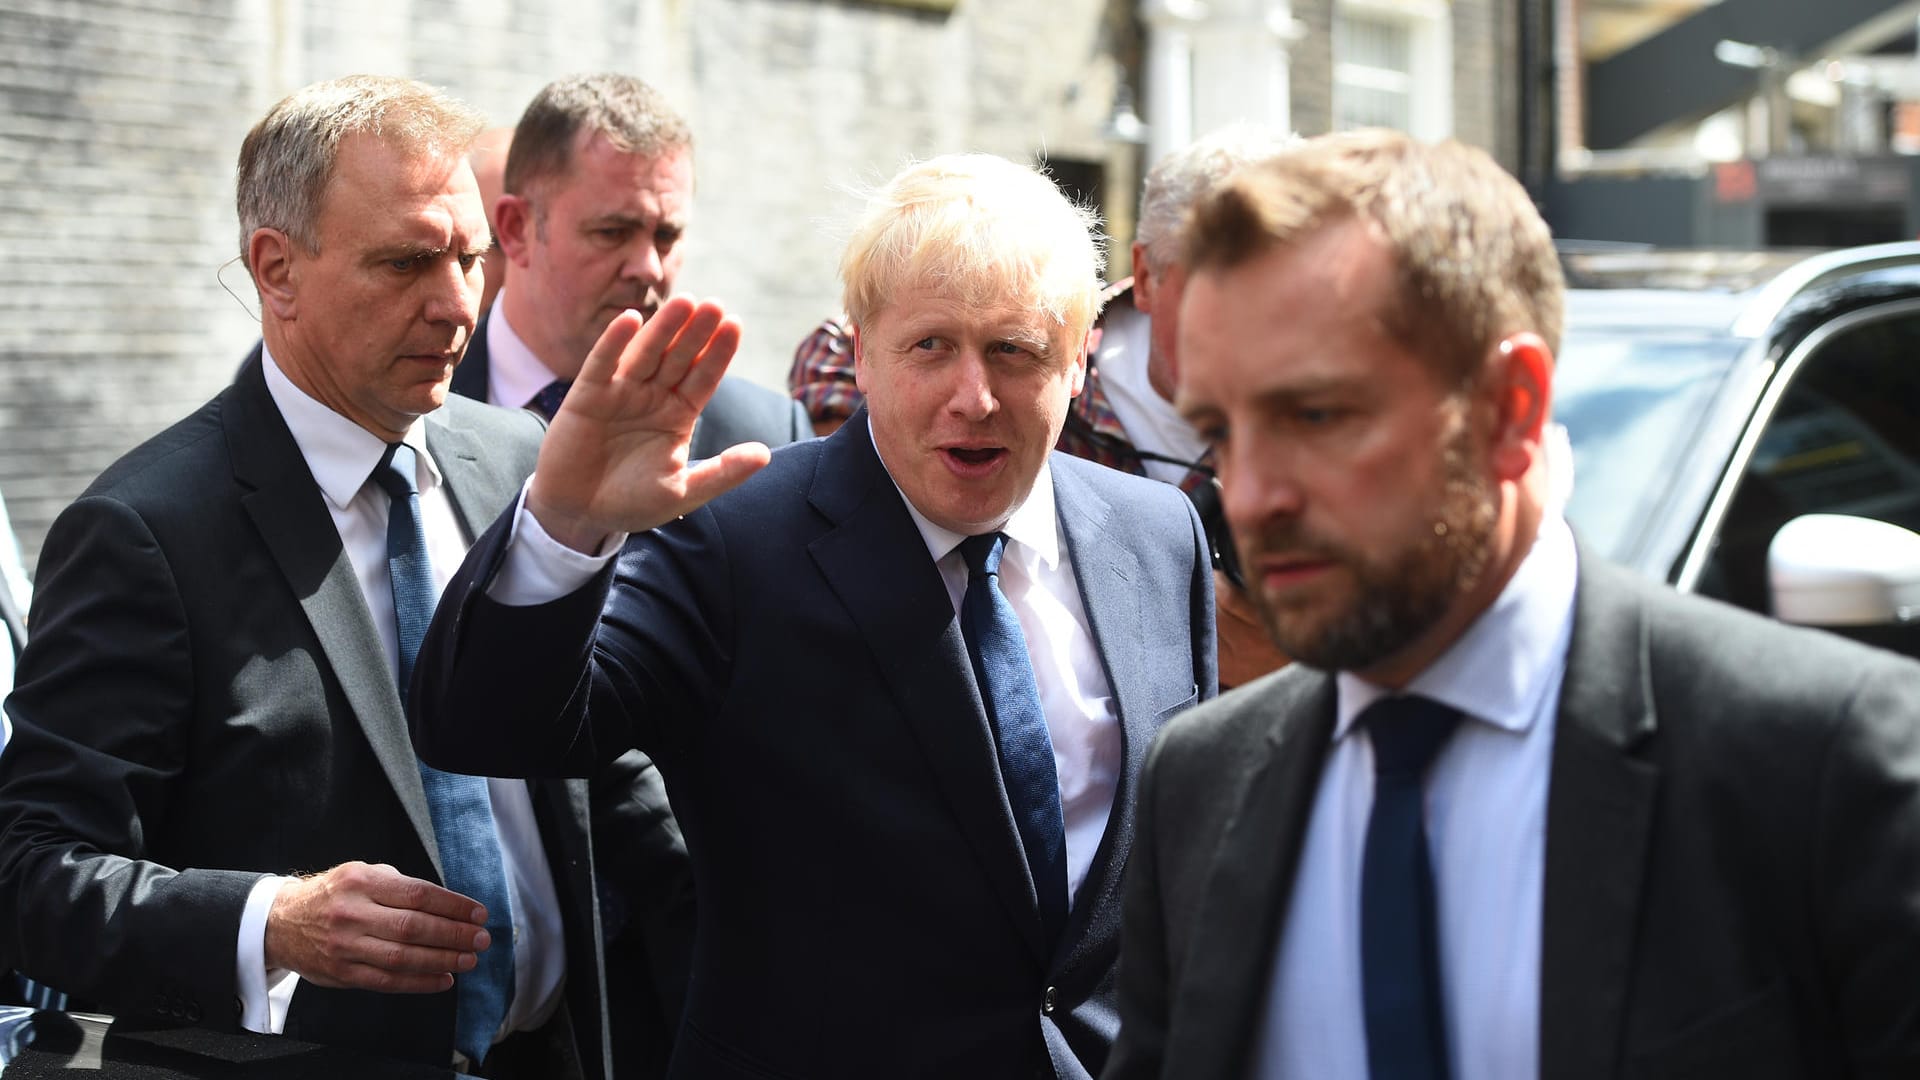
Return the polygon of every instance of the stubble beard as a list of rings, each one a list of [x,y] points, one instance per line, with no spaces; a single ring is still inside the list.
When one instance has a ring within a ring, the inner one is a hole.
[[[1254,559],[1263,549],[1309,554],[1335,562],[1352,576],[1354,596],[1343,609],[1317,619],[1312,612],[1312,598],[1277,599],[1257,588],[1248,591],[1272,640],[1285,654],[1311,667],[1331,671],[1362,671],[1398,653],[1439,622],[1456,598],[1474,587],[1487,567],[1498,510],[1498,491],[1474,462],[1469,434],[1463,430],[1443,450],[1444,486],[1440,501],[1420,536],[1383,557],[1369,556],[1306,530],[1298,520],[1275,522],[1243,549],[1243,565],[1255,565]]]

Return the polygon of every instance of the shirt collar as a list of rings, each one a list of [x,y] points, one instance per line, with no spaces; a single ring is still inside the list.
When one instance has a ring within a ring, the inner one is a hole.
[[[269,393],[286,423],[310,471],[328,502],[337,510],[345,510],[370,477],[386,451],[387,444],[361,426],[307,394],[288,378],[262,343],[263,368]],[[417,485],[423,492],[440,483],[441,474],[426,446],[424,416],[411,424],[402,441],[415,450],[418,463]]]
[[[1023,547],[1039,558],[1048,571],[1056,568],[1059,561],[1059,538],[1049,460],[1044,459],[1029,495],[998,530],[1008,537],[1010,545]],[[931,522],[901,490],[901,497],[935,562],[939,562],[954,551],[967,536]],[[869,439],[873,438],[869,419]],[[883,469],[888,468],[882,456]],[[879,456],[876,442],[875,453]]]
[[[1470,625],[1460,639],[1409,683],[1403,693],[1423,695],[1460,710],[1464,715],[1516,734],[1527,732],[1541,711],[1542,697],[1555,682],[1551,676],[1564,664],[1571,633],[1578,558],[1571,532],[1557,512],[1543,518],[1535,543],[1496,601]],[[1392,692],[1347,671],[1337,674],[1336,740],[1346,737],[1364,708]]]
[[[488,377],[488,396],[492,403],[509,407],[524,407],[532,403],[536,396],[558,377],[530,348],[511,325],[502,302],[497,297],[487,316]]]

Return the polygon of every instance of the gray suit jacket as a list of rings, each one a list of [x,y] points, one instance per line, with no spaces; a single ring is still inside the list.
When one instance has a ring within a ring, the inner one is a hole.
[[[689,455],[695,459],[715,456],[732,445],[752,441],[763,442],[771,448],[815,437],[803,405],[784,395],[736,377],[724,377],[696,422]],[[490,356],[487,340],[487,317],[483,317],[475,329],[463,358],[455,370],[451,386],[453,393],[481,401],[488,400]]]
[[[440,881],[437,847],[398,692],[349,560],[321,495],[254,362],[216,399],[119,460],[57,519],[42,550],[29,643],[8,708],[16,734],[0,760],[0,970],[10,966],[136,1022],[237,1027],[235,945],[246,894],[262,874],[315,872],[349,860],[389,863],[408,875]],[[604,1077],[608,1067],[587,786],[578,781],[529,785],[562,908],[569,976],[567,998],[587,1076]],[[541,428],[533,416],[456,399],[427,417],[427,440],[460,517],[474,535],[512,502],[536,455]],[[303,980],[291,1001],[287,1035],[445,1066],[451,1059],[454,994],[397,995],[331,990]]]
[[[1539,1035],[1541,1076],[1585,1080],[1619,1077],[1920,1077],[1920,686],[1920,665],[1813,631],[1790,629],[1722,605],[1679,595],[1581,552],[1573,638],[1559,706],[1548,803]],[[1299,667],[1264,678],[1172,722],[1155,746],[1142,785],[1140,827],[1126,901],[1120,993],[1123,1027],[1108,1080],[1243,1078],[1266,1005],[1270,973],[1335,714],[1332,677]]]

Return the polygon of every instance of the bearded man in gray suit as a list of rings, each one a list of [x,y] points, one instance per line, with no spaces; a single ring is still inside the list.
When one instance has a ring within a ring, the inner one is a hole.
[[[1192,270],[1181,318],[1179,408],[1216,446],[1227,514],[1271,635],[1299,664],[1171,721],[1147,764],[1125,909],[1120,984],[1122,1031],[1105,1075],[1116,1080],[1152,1077],[1892,1077],[1920,1072],[1920,665],[1672,592],[1593,558],[1550,506],[1543,448],[1564,288],[1550,234],[1521,187],[1478,150],[1367,131],[1325,138],[1245,174],[1197,207],[1186,235]]]

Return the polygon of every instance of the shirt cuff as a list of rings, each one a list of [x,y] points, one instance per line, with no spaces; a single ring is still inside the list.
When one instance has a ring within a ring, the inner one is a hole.
[[[546,603],[570,594],[591,580],[617,555],[629,535],[623,532],[610,535],[595,554],[583,554],[553,539],[525,506],[530,479],[520,493],[506,553],[486,592],[493,601],[508,606],[529,606]]]
[[[268,914],[280,889],[289,879],[268,874],[257,881],[248,894],[238,932],[237,961],[237,979],[241,1008],[240,1026],[246,1030],[264,1034],[280,1034],[284,1031],[289,1003],[298,982],[298,974],[288,969],[266,969],[264,955],[264,939]]]

